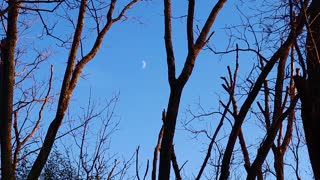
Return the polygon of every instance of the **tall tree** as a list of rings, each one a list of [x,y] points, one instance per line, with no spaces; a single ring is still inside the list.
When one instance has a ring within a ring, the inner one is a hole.
[[[320,144],[318,140],[320,129],[319,121],[320,117],[320,54],[319,56],[320,48],[320,16],[319,18],[320,10],[320,1],[313,0],[309,9],[307,6],[303,6],[304,17],[306,21],[307,36],[306,39],[306,47],[305,45],[306,53],[307,77],[303,77],[298,75],[295,77],[295,81],[298,92],[300,96],[301,103],[301,113],[305,135],[310,159],[315,179],[320,179]]]
[[[210,30],[217,16],[221,9],[225,5],[226,0],[219,0],[212,9],[198,37],[194,40],[194,20],[195,4],[195,0],[189,0],[188,6],[187,23],[187,32],[188,50],[187,55],[184,66],[180,74],[177,78],[176,75],[175,58],[172,39],[172,25],[171,21],[172,15],[171,4],[171,0],[164,0],[164,9],[165,31],[165,36],[164,34],[167,59],[168,77],[170,88],[170,95],[166,113],[166,117],[163,123],[163,136],[161,144],[160,155],[159,175],[159,179],[165,180],[170,178],[170,171],[171,167],[170,163],[172,158],[173,151],[173,147],[172,145],[174,137],[175,131],[178,112],[182,93],[183,89],[192,73],[195,63],[196,58],[201,50],[206,44],[210,39],[213,33],[210,34]]]
[[[1,72],[0,76],[1,80],[0,91],[0,115],[1,139],[1,168],[2,178],[10,180],[15,178],[13,167],[12,156],[12,145],[11,141],[12,137],[11,134],[12,130],[13,102],[15,78],[15,50],[17,39],[17,27],[18,13],[19,9],[18,4],[16,0],[12,0],[8,2],[8,12],[7,29],[6,36],[1,42]]]

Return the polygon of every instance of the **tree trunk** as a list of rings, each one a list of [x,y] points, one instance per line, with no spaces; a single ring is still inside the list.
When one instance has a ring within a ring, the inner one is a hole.
[[[6,37],[1,43],[1,70],[0,74],[1,78],[0,93],[0,109],[1,145],[1,171],[2,179],[9,180],[15,179],[15,175],[12,160],[12,149],[11,136],[13,105],[13,96],[15,80],[14,76],[15,74],[15,50],[17,38],[17,27],[16,23],[18,18],[18,8],[15,1],[9,1],[9,6],[12,6],[8,12],[7,29]]]
[[[278,180],[284,180],[284,167],[283,156],[283,152],[281,151],[281,147],[277,147],[275,151],[275,153],[274,158],[275,156],[274,163],[274,167],[276,171],[277,179]]]
[[[187,82],[192,73],[197,55],[200,51],[210,39],[213,34],[208,35],[213,24],[219,12],[227,0],[219,0],[212,9],[197,39],[194,39],[194,28],[193,30],[194,22],[195,0],[189,0],[188,4],[187,27],[188,54],[183,68],[181,73],[177,79],[176,77],[175,60],[173,46],[172,42],[171,11],[171,0],[164,0],[164,11],[165,31],[164,35],[167,58],[168,76],[170,87],[170,93],[169,102],[167,108],[167,114],[166,119],[163,124],[164,132],[160,152],[159,180],[170,180],[170,164],[172,152],[172,146],[175,130],[176,123],[182,91],[184,86]]]
[[[309,156],[314,174],[315,179],[320,180],[320,144],[318,140],[320,129],[319,121],[320,117],[320,61],[319,57],[320,45],[320,17],[318,16],[320,12],[320,1],[313,1],[314,6],[310,11],[307,30],[308,30],[307,35],[306,45],[307,55],[306,60],[307,66],[308,80],[298,76],[294,78],[299,95],[300,93],[301,105],[301,113],[304,129]]]
[[[319,57],[320,45],[320,39],[319,41],[320,33],[320,17],[318,16],[320,12],[320,3],[318,0],[316,7],[310,16],[310,22],[313,21],[313,22],[310,28],[311,33],[308,33],[307,42],[307,60],[308,72],[307,89],[310,98],[306,102],[308,103],[305,108],[302,108],[302,116],[304,127],[307,143],[309,153],[315,178],[320,180],[320,144],[318,140],[320,129],[319,121],[320,117],[320,61]],[[310,49],[308,47],[314,47]]]
[[[239,114],[236,116],[234,124],[230,134],[225,152],[223,157],[221,169],[220,180],[224,180],[228,179],[231,159],[236,141],[238,136],[239,135],[242,124],[251,106],[259,92],[261,87],[264,82],[265,79],[279,58],[283,57],[286,53],[287,55],[290,48],[294,41],[294,34],[295,33],[291,32],[287,39],[283,44],[271,58],[262,71],[257,79],[255,84],[245,101],[240,109]],[[256,175],[257,171],[253,171],[254,176],[253,174],[252,176],[256,177]]]

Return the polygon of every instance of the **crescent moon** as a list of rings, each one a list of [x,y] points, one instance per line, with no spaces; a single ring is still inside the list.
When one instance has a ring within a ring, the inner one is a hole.
[[[142,63],[142,69],[145,69],[147,65],[146,61],[143,60]]]

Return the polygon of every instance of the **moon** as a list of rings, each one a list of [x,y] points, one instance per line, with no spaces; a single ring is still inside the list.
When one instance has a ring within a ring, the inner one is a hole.
[[[145,60],[143,60],[142,63],[142,69],[145,69],[147,65],[147,64]]]

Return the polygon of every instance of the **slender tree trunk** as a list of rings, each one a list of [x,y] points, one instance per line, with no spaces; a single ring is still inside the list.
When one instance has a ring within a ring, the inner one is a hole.
[[[1,70],[0,74],[1,78],[0,99],[0,108],[1,146],[1,171],[2,179],[9,180],[15,179],[15,177],[12,159],[12,149],[11,136],[13,105],[13,97],[15,78],[14,79],[15,71],[15,50],[17,38],[17,24],[16,24],[18,17],[18,8],[15,0],[9,1],[9,6],[12,6],[8,12],[7,24],[7,28],[6,38],[2,40],[1,45]]]
[[[236,116],[234,125],[231,131],[228,141],[227,145],[226,150],[223,157],[220,178],[220,180],[224,180],[228,179],[231,159],[236,141],[239,134],[243,122],[251,106],[259,92],[261,87],[264,82],[265,79],[279,58],[286,54],[288,54],[289,49],[294,41],[293,38],[293,33],[292,31],[286,41],[271,58],[262,71],[259,76],[253,88],[246,99],[241,108],[238,115]],[[252,176],[256,177],[257,170],[252,171],[250,170],[254,175]],[[259,167],[254,168],[258,170]],[[254,165],[253,163],[252,166]]]
[[[164,131],[160,152],[160,159],[159,176],[159,180],[163,180],[168,179],[169,176],[170,178],[170,172],[171,166],[170,166],[172,151],[172,146],[175,129],[176,121],[178,113],[181,96],[182,92],[182,88],[181,88],[174,86],[171,89],[171,91],[168,105],[167,110],[166,118],[164,124]]]
[[[172,145],[175,131],[176,121],[178,113],[181,96],[184,87],[192,73],[195,63],[196,58],[200,51],[204,46],[210,39],[213,33],[209,34],[211,28],[219,12],[227,0],[219,0],[212,9],[199,35],[195,41],[194,36],[194,32],[193,28],[194,24],[195,0],[189,0],[188,3],[187,28],[188,52],[184,66],[181,73],[177,79],[176,77],[176,73],[174,52],[173,47],[172,41],[171,8],[171,0],[164,0],[164,11],[165,31],[164,36],[166,49],[167,59],[168,75],[168,79],[170,86],[170,93],[169,102],[167,108],[166,120],[163,125],[164,131],[160,152],[159,180],[170,180],[170,167],[172,151]]]
[[[76,53],[78,49],[84,24],[84,15],[86,11],[87,0],[81,0],[81,2],[79,10],[77,26],[76,27],[72,45],[68,59],[68,64],[65,73],[60,95],[57,109],[56,116],[49,126],[43,145],[30,171],[27,179],[30,180],[36,179],[39,177],[42,170],[48,158],[54,143],[56,135],[58,131],[64,117],[65,111],[67,110],[72,93],[76,84],[75,82],[74,87],[71,87],[72,84],[70,79],[72,79],[75,72],[74,68]]]
[[[281,151],[281,147],[278,147],[276,150],[274,157],[275,157],[274,163],[275,171],[276,169],[277,180],[284,180],[284,171],[283,171],[284,169],[283,154]]]

